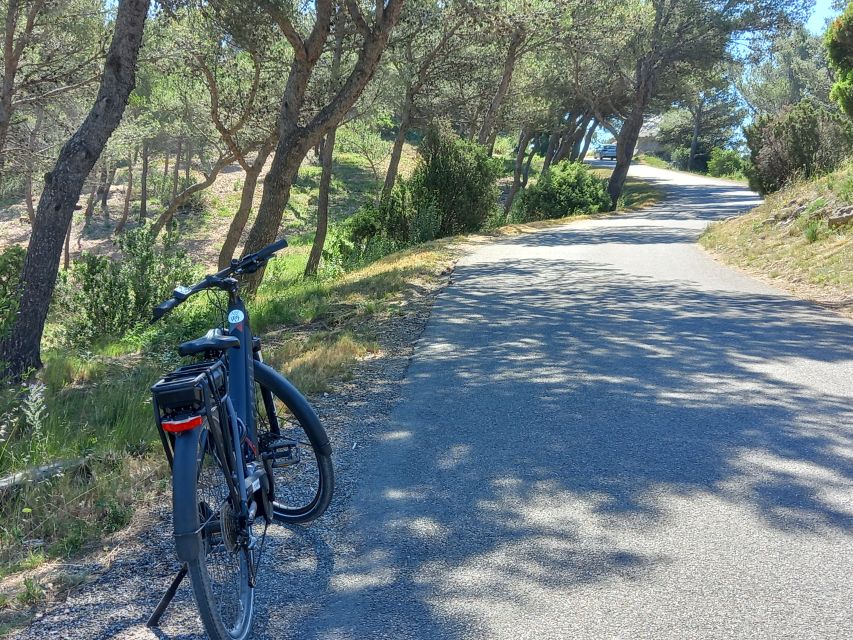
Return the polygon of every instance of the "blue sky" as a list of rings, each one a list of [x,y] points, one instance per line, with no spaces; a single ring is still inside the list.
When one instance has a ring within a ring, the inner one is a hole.
[[[838,13],[831,8],[832,0],[816,0],[815,7],[812,15],[807,24],[807,28],[814,33],[824,33],[827,19],[834,16]]]

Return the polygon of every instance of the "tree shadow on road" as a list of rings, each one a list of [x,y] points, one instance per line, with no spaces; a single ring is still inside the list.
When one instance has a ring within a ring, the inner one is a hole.
[[[772,529],[816,535],[853,533],[853,515],[837,496],[851,488],[853,403],[840,382],[851,371],[853,326],[806,303],[779,296],[703,290],[686,281],[644,278],[591,262],[539,259],[476,264],[460,268],[438,307],[405,383],[414,389],[369,453],[371,474],[358,501],[354,527],[365,542],[331,578],[332,595],[318,616],[294,622],[293,638],[371,637],[444,638],[482,636],[489,611],[497,607],[536,612],[540,596],[619,577],[635,581],[673,560],[665,555],[643,552],[624,544],[618,533],[659,527],[671,500],[705,497],[747,509]],[[788,377],[792,370],[834,375],[836,383]],[[534,240],[545,243],[564,234],[545,232]],[[524,245],[530,236],[505,241]]]

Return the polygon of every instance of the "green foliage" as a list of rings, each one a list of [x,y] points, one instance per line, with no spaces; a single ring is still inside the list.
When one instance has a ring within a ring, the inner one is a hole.
[[[835,82],[832,87],[830,96],[848,116],[853,117],[853,4],[849,4],[843,13],[830,26],[825,36],[825,44],[830,65],[835,73]]]
[[[440,233],[441,219],[440,212],[432,200],[415,200],[410,182],[399,178],[390,194],[378,206],[364,205],[352,216],[334,227],[324,250],[324,257],[327,262],[349,269],[379,258],[404,247],[436,239]]]
[[[686,147],[677,147],[671,153],[671,164],[675,169],[683,171],[687,169],[690,153],[690,149]]]
[[[810,220],[804,227],[803,231],[808,243],[813,243],[819,240],[825,231],[826,225],[824,221],[820,219]]]
[[[94,340],[121,336],[149,319],[152,307],[167,298],[175,284],[192,279],[191,265],[184,252],[177,247],[175,235],[166,234],[160,245],[155,242],[149,229],[143,227],[125,232],[118,240],[123,256],[122,260],[85,253],[61,281],[59,298],[69,343],[84,347]]]
[[[744,131],[752,160],[747,171],[751,187],[762,193],[774,192],[797,177],[808,178],[836,167],[848,156],[853,148],[853,125],[839,114],[828,110],[810,100],[804,100],[794,106],[785,108],[777,115],[760,117]]]
[[[17,290],[26,254],[25,250],[17,245],[11,245],[0,253],[0,336],[4,335],[16,313],[18,301]]]
[[[708,164],[708,173],[713,176],[717,177],[734,176],[742,175],[743,165],[743,161],[740,155],[737,151],[729,149],[713,148]]]
[[[594,213],[607,209],[610,205],[610,199],[607,190],[607,181],[594,175],[584,163],[571,163],[563,162],[551,167],[547,173],[535,184],[521,192],[513,212],[514,221],[523,222],[564,217],[570,215]]]
[[[497,190],[496,181],[500,174],[500,162],[489,157],[484,147],[473,142],[461,138],[446,128],[434,128],[427,133],[420,149],[420,157],[410,182],[413,206],[418,212],[434,206],[439,218],[437,237],[479,230],[488,218],[497,201]]]
[[[410,180],[398,179],[390,194],[377,205],[364,205],[348,219],[332,228],[323,253],[326,262],[347,269],[379,258],[404,247],[460,232],[480,230],[495,207],[497,193],[495,183],[499,173],[499,162],[489,158],[481,146],[462,139],[446,129],[437,129],[428,133],[422,146],[420,159]]]
[[[820,36],[811,33],[804,24],[792,24],[788,28],[779,30],[766,44],[766,49],[756,64],[744,65],[743,73],[737,82],[739,91],[757,113],[768,115],[776,114],[783,108],[797,103],[804,99],[809,98],[825,106],[830,106],[831,75],[828,68],[825,47]]]

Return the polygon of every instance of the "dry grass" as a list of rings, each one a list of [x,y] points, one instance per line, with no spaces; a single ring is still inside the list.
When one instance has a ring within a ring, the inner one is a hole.
[[[331,332],[322,332],[307,336],[295,336],[281,343],[271,345],[271,349],[267,349],[266,359],[272,366],[280,371],[304,393],[313,394],[328,391],[333,381],[350,379],[355,363],[369,352],[374,352],[378,349],[374,343],[364,338],[349,333]]]
[[[847,189],[853,181],[853,170],[846,168],[828,176],[809,182],[803,182],[768,197],[766,202],[745,215],[712,225],[700,239],[701,245],[725,261],[784,289],[853,316],[853,224],[830,230],[826,218],[842,206],[849,206]]]

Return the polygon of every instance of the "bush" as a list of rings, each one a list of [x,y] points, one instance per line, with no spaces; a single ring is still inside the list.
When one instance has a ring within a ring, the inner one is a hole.
[[[324,250],[324,259],[346,268],[351,268],[368,261],[379,258],[403,247],[432,240],[439,236],[441,218],[439,211],[433,202],[428,200],[414,201],[409,182],[399,178],[390,195],[379,206],[367,205],[361,207],[354,215],[333,228]]]
[[[158,247],[147,227],[125,231],[118,241],[123,255],[121,260],[84,253],[67,274],[61,274],[60,287],[56,301],[64,314],[62,320],[68,342],[75,346],[86,346],[94,340],[106,337],[119,337],[150,319],[152,307],[167,298],[176,284],[188,282],[193,276],[191,265],[184,252],[176,247],[176,237],[168,233]]]
[[[498,192],[496,181],[500,175],[500,161],[489,157],[481,145],[460,138],[448,129],[438,128],[428,132],[420,149],[420,157],[409,184],[413,209],[424,214],[432,209],[439,219],[436,237],[479,230],[483,225],[496,205]]]
[[[831,23],[825,35],[824,41],[829,62],[834,74],[834,82],[830,96],[848,116],[853,117],[853,5],[847,4],[846,8],[842,14]]]
[[[671,152],[671,157],[670,161],[673,167],[678,170],[686,171],[688,166],[690,153],[690,149],[686,147],[678,147]]]
[[[711,151],[711,155],[708,164],[708,173],[712,176],[716,177],[733,176],[738,176],[742,174],[743,166],[743,161],[738,151],[715,148]]]
[[[497,196],[496,180],[499,175],[499,162],[488,157],[483,147],[461,139],[448,130],[439,129],[428,132],[421,148],[421,156],[410,180],[399,179],[389,195],[378,205],[365,205],[344,222],[332,228],[324,252],[325,261],[345,268],[354,267],[410,245],[457,233],[480,230],[496,206]]]
[[[24,249],[17,245],[13,245],[0,252],[0,337],[4,336],[14,317],[17,310],[18,298],[18,287],[26,253]]]
[[[853,148],[853,125],[839,114],[831,112],[809,100],[804,100],[797,104],[784,108],[778,115],[761,117],[745,130],[747,143],[750,150],[751,162],[747,171],[751,187],[763,194],[778,190],[795,178],[809,178],[837,167],[850,153]]]
[[[576,162],[572,163],[563,162],[551,167],[549,171],[535,184],[521,192],[513,212],[513,220],[521,222],[555,218],[584,213],[593,213],[608,209],[611,203],[607,190],[607,181],[592,174],[585,164]]]

